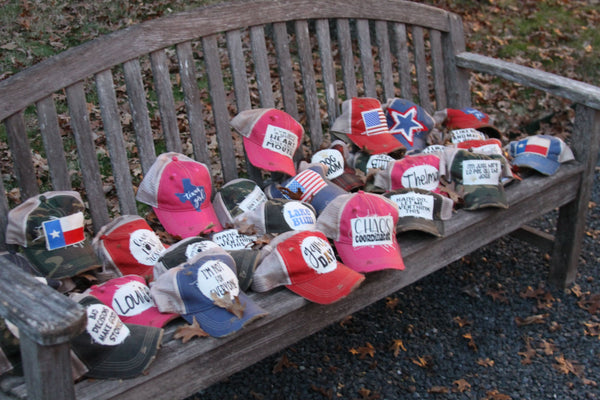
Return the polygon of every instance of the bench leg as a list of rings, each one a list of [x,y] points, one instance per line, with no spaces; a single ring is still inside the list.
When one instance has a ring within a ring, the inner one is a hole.
[[[584,233],[586,225],[586,217],[589,201],[594,180],[594,173],[598,156],[600,135],[600,111],[580,105],[577,105],[571,145],[576,159],[584,163],[585,168],[579,192],[574,200],[560,208],[555,239],[555,244],[550,267],[549,282],[554,285],[563,288],[573,283],[576,277],[578,262]]]

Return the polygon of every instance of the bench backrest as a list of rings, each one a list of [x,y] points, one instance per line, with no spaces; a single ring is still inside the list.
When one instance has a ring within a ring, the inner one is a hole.
[[[383,102],[390,97],[402,97],[415,101],[429,111],[469,105],[468,76],[455,65],[454,54],[465,50],[462,23],[456,15],[425,5],[397,0],[292,0],[277,2],[264,0],[221,5],[185,12],[136,25],[73,48],[0,82],[0,118],[13,162],[3,164],[2,174],[13,178],[0,182],[0,249],[4,243],[7,210],[29,197],[48,190],[83,189],[95,232],[116,215],[139,213],[134,190],[159,153],[170,151],[185,153],[211,167],[215,186],[238,177],[239,171],[246,169],[250,178],[261,180],[260,171],[246,165],[240,136],[233,133],[228,122],[241,110],[259,107],[273,107],[285,110],[303,124],[307,133],[305,144],[307,151],[318,149],[340,110],[342,100],[356,96],[376,97]]]

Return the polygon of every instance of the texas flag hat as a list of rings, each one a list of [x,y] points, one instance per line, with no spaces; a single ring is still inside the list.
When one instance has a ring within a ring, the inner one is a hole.
[[[435,125],[435,121],[431,115],[422,107],[406,99],[395,98],[389,99],[383,107],[385,113],[390,133],[401,143],[405,146],[408,151],[413,150],[423,150],[427,145],[427,137]]]
[[[122,277],[114,278],[100,285],[94,285],[83,293],[93,296],[116,312],[124,323],[158,327],[163,327],[169,322],[177,318],[179,315],[175,313],[161,313],[156,306],[144,278],[137,275],[127,275]]]
[[[571,149],[559,138],[547,135],[535,135],[522,140],[509,143],[507,150],[512,159],[511,164],[516,166],[528,168],[535,170],[544,175],[553,175],[558,169],[561,163],[574,160],[574,156]]]
[[[329,238],[333,239],[335,247],[344,264],[358,272],[370,272],[385,269],[394,269],[401,270],[405,268],[398,243],[396,239],[396,226],[399,216],[398,207],[393,201],[380,195],[361,191],[340,196],[333,200],[319,217],[317,223],[317,229],[321,231]]]
[[[262,249],[262,260],[255,272],[252,289],[257,292],[265,292],[279,286],[284,286],[295,293],[311,301],[321,304],[330,304],[346,296],[356,288],[365,279],[363,275],[349,268],[337,260],[334,252],[324,234],[317,231],[304,231],[300,232],[287,232],[278,236]]]
[[[302,141],[304,129],[292,116],[283,111],[271,108],[260,108],[242,111],[231,120],[230,124],[237,132],[243,136],[243,142],[248,159],[253,166],[269,171],[277,171],[295,176],[296,170],[293,158],[295,153]]]
[[[386,118],[381,105],[377,99],[365,97],[354,98],[342,102],[342,113],[335,121],[331,128],[332,131],[344,134],[357,146],[362,150],[371,154],[390,153],[405,147],[389,132]]]
[[[179,153],[169,152],[159,155],[144,177],[135,196],[137,200],[152,207],[162,225],[168,233],[183,238],[197,235],[202,232],[217,232],[223,230],[211,202],[212,186],[210,171],[205,165]]]

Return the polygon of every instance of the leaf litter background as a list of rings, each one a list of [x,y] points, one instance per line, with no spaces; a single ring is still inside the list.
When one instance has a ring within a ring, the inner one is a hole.
[[[597,175],[594,189],[576,284],[563,291],[545,286],[549,256],[509,237],[501,239],[401,291],[198,394],[193,398],[284,399],[378,399],[417,398],[468,399],[600,399],[600,293],[597,281],[600,249],[599,196]],[[600,81],[600,6],[598,0],[534,0],[518,1],[435,0],[425,2],[461,14],[465,23],[468,50],[513,61],[598,85]],[[0,80],[63,50],[108,32],[145,20],[216,1],[103,1],[97,2],[8,0],[0,2]],[[496,124],[512,138],[525,133],[550,133],[566,138],[573,117],[569,104],[519,87],[503,85],[483,75],[475,75],[472,80],[473,104],[496,117]],[[551,214],[535,222],[537,226],[549,230],[555,215]]]

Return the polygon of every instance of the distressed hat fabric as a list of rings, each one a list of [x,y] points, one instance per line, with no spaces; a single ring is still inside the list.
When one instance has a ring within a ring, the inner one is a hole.
[[[386,118],[380,103],[377,99],[365,97],[356,97],[346,100],[342,104],[342,113],[334,122],[330,130],[344,135],[361,150],[371,154],[389,153],[403,148],[403,145],[391,135],[388,129]]]
[[[242,217],[244,213],[253,211],[258,205],[266,201],[267,197],[262,190],[254,181],[244,178],[239,178],[231,181],[222,186],[220,190],[216,193],[213,203],[217,217],[223,226],[235,226],[236,221]]]
[[[340,187],[336,185],[324,178],[324,173],[323,166],[318,164],[309,164],[307,168],[302,171],[292,178],[286,180],[280,184],[271,184],[265,188],[265,193],[269,199],[281,198],[298,200],[312,205],[316,211],[318,215],[327,205],[331,201],[336,197],[347,192]]]
[[[20,245],[26,257],[44,277],[58,279],[73,277],[81,273],[101,267],[101,262],[96,255],[90,242],[87,238],[84,229],[84,215],[85,207],[79,193],[74,191],[50,191],[30,198],[18,206],[9,211],[6,235],[6,243]]]
[[[511,164],[515,166],[531,169],[536,171],[544,175],[554,175],[562,163],[574,160],[574,156],[571,149],[559,138],[547,135],[536,135],[517,141],[510,142],[506,148],[510,156],[512,157]]]
[[[133,274],[145,277],[152,281],[153,275],[153,266],[167,246],[162,243],[157,235],[143,218],[136,215],[124,215],[116,218],[108,224],[102,227],[93,239],[92,244],[100,259],[106,264],[110,264],[113,268],[117,268],[124,276]]]
[[[329,304],[339,300],[357,288],[364,279],[363,275],[349,268],[337,261],[335,254],[324,234],[317,231],[305,231],[301,232],[290,232],[279,235],[262,249],[262,260],[255,273],[252,289],[258,292],[265,292],[283,285],[293,292],[313,302],[321,304]]]
[[[382,188],[387,191],[403,188],[417,188],[436,192],[440,192],[439,184],[440,182],[440,155],[431,154],[423,155],[406,156],[399,160],[388,163],[387,169],[379,171],[375,176],[374,181],[375,186]]]
[[[210,171],[205,164],[196,161],[180,153],[169,152],[159,155],[144,177],[138,189],[136,196],[137,200],[152,207],[162,225],[168,233],[183,238],[197,235],[202,232],[221,231],[222,227],[216,215],[211,201],[212,191],[212,184]]]
[[[295,200],[283,199],[271,199],[261,204],[252,212],[245,214],[244,223],[254,227],[257,235],[272,234],[277,234],[293,230],[311,230],[315,228],[316,221],[317,217],[315,209],[310,204]]]
[[[148,368],[155,358],[163,338],[163,329],[155,327],[124,323],[114,311],[93,296],[85,295],[79,298],[78,302],[85,307],[87,315],[87,322],[86,329],[79,335],[71,340],[71,347],[76,356],[88,368],[87,377],[102,379],[125,379],[132,378],[142,375]]]
[[[137,275],[127,275],[122,277],[114,278],[99,285],[94,285],[83,293],[93,296],[109,307],[118,314],[120,319],[125,323],[157,327],[162,328],[169,322],[177,318],[180,315],[173,313],[161,313],[156,306],[151,296],[149,288],[143,278]]]
[[[369,174],[371,170],[385,170],[388,166],[389,163],[394,161],[394,158],[386,154],[382,154],[370,155],[367,153],[361,152],[357,152],[352,160],[352,164],[355,169],[360,170],[366,174]]]
[[[472,128],[484,133],[489,137],[500,138],[502,136],[499,130],[491,123],[489,115],[479,110],[469,107],[459,109],[452,109],[450,108],[446,109],[446,113],[445,126],[452,130]]]
[[[370,272],[385,269],[394,269],[401,270],[405,268],[396,236],[395,228],[399,217],[397,205],[389,199],[380,195],[361,191],[340,196],[333,200],[319,217],[317,223],[317,229],[333,240],[336,248],[344,264],[358,272]]]
[[[240,288],[236,273],[236,267],[233,258],[229,255],[209,250],[200,253],[185,263],[169,270],[157,278],[151,285],[151,293],[159,309],[163,312],[179,313],[190,325],[195,319],[203,330],[213,337],[221,337],[229,335],[241,329],[247,324],[267,314],[264,310],[252,301]],[[233,309],[227,309],[223,303],[229,303],[237,307],[238,315],[235,314]]]
[[[503,156],[503,152],[502,143],[499,139],[491,138],[492,139],[474,140],[468,140],[460,142],[456,144],[456,148],[464,149],[469,150],[473,152],[488,155],[498,155]]]
[[[296,170],[293,158],[302,141],[305,129],[290,115],[283,111],[271,108],[260,108],[242,111],[231,120],[230,124],[243,138],[246,154],[250,163],[256,167],[269,171],[278,171],[293,176]]]
[[[355,169],[349,164],[348,159],[350,156],[348,145],[342,141],[338,140],[332,143],[330,149],[339,151],[343,158],[344,164],[343,173],[338,176],[329,180],[348,192],[353,192],[365,187],[365,180],[357,174]]]
[[[422,107],[408,100],[399,98],[391,98],[382,106],[385,112],[389,130],[392,135],[408,150],[421,150],[427,146],[427,137],[435,125],[435,121],[431,115]]]
[[[399,216],[396,226],[396,233],[411,231],[420,231],[428,233],[438,237],[444,236],[444,221],[452,218],[453,203],[451,199],[440,194],[425,190],[419,189],[407,189],[405,188],[387,192],[382,195],[390,199],[398,206]]]

